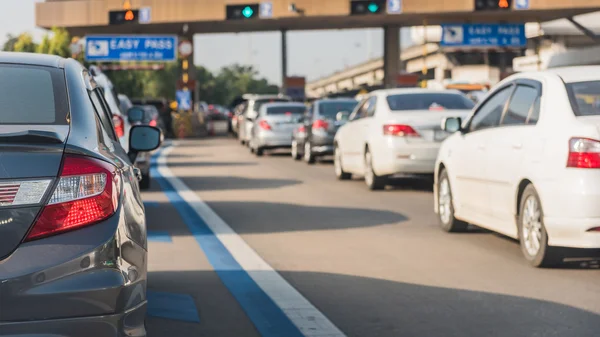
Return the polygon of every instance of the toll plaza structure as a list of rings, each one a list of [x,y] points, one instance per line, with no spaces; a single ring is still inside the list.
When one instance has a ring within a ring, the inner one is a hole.
[[[193,0],[48,0],[36,4],[36,25],[43,28],[64,27],[74,36],[84,36],[92,34],[175,34],[191,41],[194,34],[210,33],[280,31],[282,38],[282,81],[284,88],[287,76],[286,30],[301,30],[365,28],[383,27],[384,31],[383,82],[385,87],[396,87],[397,75],[401,72],[400,51],[400,28],[410,26],[475,23],[513,23],[540,22],[563,18],[571,18],[577,15],[600,10],[600,0],[374,0]],[[193,61],[193,53],[186,58]]]

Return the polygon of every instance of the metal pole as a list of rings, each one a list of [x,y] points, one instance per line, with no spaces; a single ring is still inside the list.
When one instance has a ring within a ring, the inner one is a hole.
[[[287,66],[287,31],[282,29],[281,34],[281,48],[282,76],[281,93],[284,94],[286,93],[286,80],[288,75]]]

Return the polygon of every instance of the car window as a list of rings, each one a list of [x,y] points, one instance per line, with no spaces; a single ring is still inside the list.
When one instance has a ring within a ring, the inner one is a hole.
[[[509,102],[508,108],[501,122],[502,125],[526,125],[528,117],[537,99],[539,94],[537,89],[529,86],[522,85],[518,85],[515,90]]]
[[[449,92],[451,93],[412,93],[389,95],[386,99],[391,111],[403,111],[426,110],[469,110],[474,107],[474,103],[463,94]]]
[[[107,112],[105,105],[101,101],[102,93],[97,89],[89,93],[90,97],[97,114],[105,131],[113,140],[118,140],[114,131],[114,128]]]
[[[482,104],[475,114],[470,123],[469,131],[474,131],[498,126],[510,94],[514,86],[508,86],[495,93],[487,100]]]
[[[354,109],[358,103],[357,101],[342,101],[338,102],[321,102],[319,105],[319,116],[324,117],[330,119],[335,119],[338,113],[344,111],[350,112],[354,110]]]
[[[368,102],[368,106],[366,110],[366,117],[370,117],[374,116],[376,108],[377,102],[377,98],[378,97],[374,96],[370,98]]]
[[[306,108],[303,106],[279,106],[275,107],[270,107],[266,109],[266,115],[268,116],[283,115],[301,115],[305,112]]]
[[[585,82],[566,83],[566,86],[573,109],[576,116],[581,116],[600,115],[600,81],[589,81]]]
[[[527,124],[535,124],[538,122],[540,110],[540,104],[541,98],[542,97],[538,96],[531,109],[528,119]]]
[[[368,105],[369,99],[367,98],[363,100],[363,101],[353,112],[348,120],[352,121],[360,119],[366,116],[366,111],[368,107]]]
[[[269,99],[258,99],[254,102],[253,109],[255,111],[259,111],[261,106],[264,104],[268,103],[283,102],[288,102],[291,100],[284,98],[271,98]]]
[[[2,108],[0,112],[0,125],[13,124],[36,124],[67,125],[68,108],[66,88],[63,70],[54,68],[33,66],[13,65],[0,65],[0,104]]]

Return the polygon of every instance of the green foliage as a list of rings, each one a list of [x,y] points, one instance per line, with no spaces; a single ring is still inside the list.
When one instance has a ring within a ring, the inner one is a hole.
[[[14,51],[17,52],[25,52],[32,53],[36,52],[37,46],[33,41],[33,38],[31,34],[27,33],[22,33],[17,39],[17,40],[14,45]]]
[[[18,36],[14,36],[10,34],[7,34],[5,43],[4,43],[2,51],[14,51],[14,47],[18,39]]]
[[[37,47],[36,53],[48,54],[50,49],[50,39],[48,35],[46,33],[43,38],[41,42]]]
[[[48,54],[56,55],[67,58],[67,57],[71,57],[70,45],[71,43],[71,38],[68,32],[63,28],[52,28],[52,33],[53,33],[52,37],[49,42]]]

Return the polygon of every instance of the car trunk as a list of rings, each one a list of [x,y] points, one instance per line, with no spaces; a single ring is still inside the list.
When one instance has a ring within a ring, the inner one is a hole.
[[[441,125],[444,118],[451,117],[459,117],[465,120],[469,115],[472,110],[413,110],[409,111],[393,112],[391,121],[385,124],[399,124],[411,126],[421,137],[406,137],[407,142],[441,142],[447,138],[450,134],[442,130]]]
[[[69,126],[35,127],[35,131],[31,131],[33,127],[1,126],[0,131],[0,260],[5,258],[16,249],[28,233],[51,190],[54,182],[59,173]]]
[[[299,118],[303,115],[299,114],[291,114],[287,115],[267,115],[264,119],[271,127],[271,131],[278,134],[283,134],[287,135],[287,134],[291,135],[295,127],[297,127],[299,123]]]

